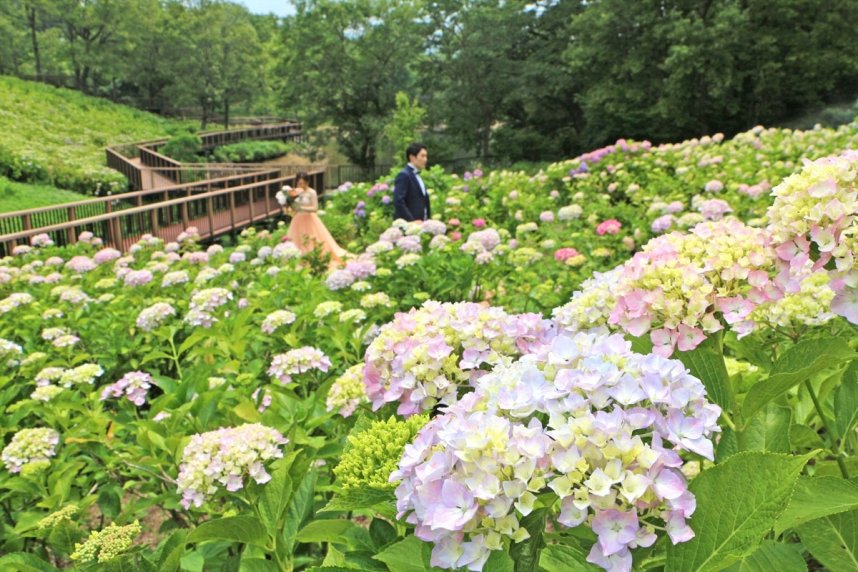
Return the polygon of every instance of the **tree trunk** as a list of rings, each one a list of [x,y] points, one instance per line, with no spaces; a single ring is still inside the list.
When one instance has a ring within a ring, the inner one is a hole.
[[[41,81],[42,75],[41,63],[39,47],[36,28],[36,20],[37,12],[35,7],[27,6],[26,8],[28,24],[30,29],[32,43],[36,69],[36,77],[37,81]]]
[[[230,104],[229,97],[225,95],[224,100],[224,119],[223,121],[225,130],[229,128],[230,112]]]

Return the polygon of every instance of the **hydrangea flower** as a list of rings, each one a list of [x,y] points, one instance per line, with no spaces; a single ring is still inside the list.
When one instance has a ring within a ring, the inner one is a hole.
[[[2,300],[0,300],[0,314],[5,314],[19,307],[31,304],[34,300],[33,296],[28,293],[13,293]]]
[[[123,278],[125,285],[132,287],[144,285],[152,281],[153,279],[153,275],[151,271],[143,269],[144,270],[133,270],[126,273]]]
[[[223,306],[233,299],[232,292],[224,288],[211,288],[197,291],[192,294],[188,313],[185,318],[185,322],[195,326],[201,326],[207,328],[211,326],[213,322],[217,321],[213,314],[216,309]]]
[[[170,317],[176,315],[176,311],[170,303],[162,302],[158,302],[142,310],[138,315],[136,322],[137,327],[144,331],[149,332],[160,326]]]
[[[482,231],[472,232],[468,237],[466,241],[460,248],[463,252],[470,253],[476,255],[487,252],[492,252],[501,244],[501,238],[497,230],[493,229],[487,229]]]
[[[476,388],[427,424],[407,447],[390,481],[401,481],[396,490],[398,516],[415,525],[415,536],[434,543],[431,564],[446,568],[466,567],[480,571],[491,551],[503,548],[505,542],[518,542],[530,536],[519,521],[533,510],[537,495],[551,490],[557,496],[552,508],[559,524],[573,528],[588,521],[598,539],[587,559],[609,570],[630,571],[632,549],[656,542],[656,527],[666,529],[673,543],[687,541],[694,534],[685,522],[697,506],[681,470],[684,462],[677,452],[687,452],[713,459],[712,439],[720,409],[707,401],[702,382],[689,375],[681,362],[654,355],[636,355],[622,337],[579,333],[573,336],[559,335],[546,345],[510,364],[501,364],[477,381]]]
[[[331,365],[329,358],[320,350],[306,345],[305,347],[294,349],[282,354],[275,355],[270,366],[268,371],[269,375],[277,379],[284,385],[290,383],[293,375],[304,373],[313,369],[319,370],[326,373]]]
[[[343,417],[350,417],[359,405],[369,402],[363,383],[363,364],[358,364],[351,367],[335,380],[329,391],[326,401],[326,411],[335,411]]]
[[[596,230],[597,234],[601,236],[607,234],[618,234],[622,227],[621,223],[615,219],[609,219],[604,221],[597,225]]]
[[[562,207],[558,210],[557,217],[560,221],[569,221],[579,219],[583,212],[583,208],[576,204],[575,204]]]
[[[31,237],[31,245],[35,247],[45,247],[52,246],[54,243],[50,236],[46,233],[40,233]]]
[[[145,404],[149,388],[151,388],[152,376],[146,372],[136,371],[132,371],[122,376],[119,380],[103,388],[100,398],[102,401],[112,398],[120,398],[125,395],[127,399],[139,407]]]
[[[92,531],[86,541],[82,543],[76,543],[74,552],[70,556],[73,561],[83,564],[94,562],[103,563],[111,561],[124,552],[128,551],[133,545],[134,539],[141,533],[142,529],[139,522],[135,520],[131,525],[119,526],[113,523],[100,531]]]
[[[372,420],[365,429],[353,431],[347,438],[347,443],[338,465],[334,469],[338,486],[344,490],[362,490],[368,488],[386,490],[393,490],[396,486],[389,482],[390,476],[396,469],[406,447],[428,421],[428,415],[417,415],[401,421],[392,416],[386,420]]]
[[[605,275],[587,281],[569,304],[557,311],[564,316],[565,325],[582,329],[609,324],[635,336],[649,334],[657,353],[669,357],[674,350],[689,351],[706,339],[707,335],[723,329],[722,320],[740,335],[748,334],[756,326],[749,316],[757,304],[780,297],[780,292],[768,273],[775,260],[766,231],[749,227],[735,220],[726,220],[699,224],[689,233],[675,232],[655,238],[629,260],[610,274],[613,283],[604,283]],[[591,290],[601,279],[601,286],[598,293]]]
[[[35,390],[30,394],[30,398],[39,401],[47,402],[50,401],[62,392],[64,388],[50,384],[37,386]]]
[[[401,256],[395,261],[395,265],[400,269],[416,264],[421,258],[421,254],[411,253],[406,253]]]
[[[56,448],[59,443],[60,435],[57,431],[49,428],[27,428],[19,431],[15,434],[10,442],[3,450],[0,458],[10,473],[19,473],[25,465],[35,462],[48,462],[56,453]]]
[[[120,251],[116,249],[112,248],[104,248],[95,253],[92,260],[95,264],[100,265],[119,259],[122,255]]]
[[[459,387],[475,380],[481,373],[482,364],[495,364],[507,357],[521,355],[544,341],[551,326],[537,314],[510,315],[499,308],[487,307],[473,303],[452,304],[427,301],[418,309],[396,314],[393,321],[385,325],[366,351],[364,375],[366,390],[375,411],[387,402],[399,402],[398,413],[407,416],[431,409],[438,403],[453,403],[458,396]]]
[[[314,310],[313,315],[317,318],[322,319],[332,314],[341,312],[343,307],[341,302],[335,301],[326,301],[318,304]]]
[[[851,323],[858,323],[858,268],[855,264],[855,254],[858,250],[858,151],[848,151],[842,155],[806,162],[802,170],[784,179],[772,192],[776,199],[768,211],[769,226],[782,268],[781,277],[791,292],[797,288],[789,275],[802,272],[807,261],[812,261],[814,270],[827,269],[831,278],[830,287],[836,293],[831,308],[834,313],[846,317]]]
[[[392,303],[389,296],[383,292],[367,294],[361,297],[360,304],[362,308],[368,309],[378,307],[392,307]]]
[[[93,385],[96,378],[104,374],[104,370],[97,364],[86,363],[71,369],[63,370],[59,378],[59,382],[63,387],[68,388],[81,385]],[[39,376],[36,377],[38,382]]]
[[[339,321],[343,323],[357,323],[361,322],[365,320],[367,316],[366,312],[360,309],[351,309],[341,313],[339,317]]]
[[[334,291],[349,287],[355,280],[355,278],[348,270],[342,269],[337,269],[330,273],[327,277],[325,281],[326,286],[331,290]]]
[[[98,266],[93,260],[86,256],[79,255],[72,258],[65,263],[65,267],[78,274],[82,274],[93,270]]]
[[[182,496],[181,504],[186,508],[199,507],[222,486],[228,491],[235,492],[244,487],[246,476],[261,484],[268,482],[271,478],[264,466],[264,462],[283,457],[282,446],[289,442],[277,430],[258,424],[246,424],[235,428],[223,428],[210,432],[194,435],[183,451],[179,474],[177,479],[178,491]]]
[[[377,268],[374,260],[370,257],[362,257],[357,259],[351,260],[346,263],[345,270],[351,274],[356,279],[363,279],[375,275]]]
[[[263,332],[270,335],[279,328],[284,325],[292,324],[295,321],[296,317],[295,313],[287,310],[277,310],[267,315],[261,326]]]
[[[181,284],[189,282],[189,276],[187,272],[188,271],[181,270],[177,271],[172,271],[165,274],[162,279],[161,284],[162,287],[167,287],[172,286],[177,284]]]

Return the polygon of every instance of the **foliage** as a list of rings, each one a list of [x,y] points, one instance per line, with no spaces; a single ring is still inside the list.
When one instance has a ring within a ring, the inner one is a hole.
[[[183,133],[170,138],[159,150],[159,152],[169,157],[181,162],[198,162],[200,159],[200,154],[202,150],[202,140],[198,135],[189,133]]]
[[[4,177],[0,177],[0,212],[8,212],[29,209],[82,200],[84,198],[78,193],[67,191],[46,185],[36,185],[11,181]]]
[[[70,90],[55,88],[38,83],[22,81],[11,77],[0,77],[0,108],[5,110],[0,116],[0,128],[5,134],[0,145],[0,174],[14,180],[30,182],[46,182],[56,187],[86,194],[101,195],[126,190],[127,182],[123,176],[105,166],[105,146],[155,139],[181,128],[182,124]]]
[[[254,162],[263,161],[285,155],[288,151],[290,147],[285,143],[278,141],[249,141],[245,142],[222,146],[213,150],[212,154],[216,162]]]
[[[854,285],[837,274],[850,272],[854,214],[825,218],[854,195],[856,124],[833,129],[797,131],[757,128],[728,139],[720,134],[663,146],[627,140],[533,172],[475,170],[458,177],[434,167],[423,172],[436,218],[422,223],[390,222],[390,175],[372,184],[345,185],[328,196],[322,218],[354,255],[335,270],[317,252],[302,258],[280,223],[269,230],[245,229],[234,248],[199,245],[191,228],[174,244],[144,235],[124,254],[81,232],[76,246],[55,246],[57,235],[39,235],[0,261],[0,457],[0,568],[53,571],[93,557],[104,570],[429,570],[440,565],[488,570],[765,570],[773,563],[787,571],[809,564],[847,571],[855,555],[858,380],[856,335]],[[669,344],[632,333],[675,322],[680,335],[670,359],[655,354]],[[684,264],[670,280],[650,281],[639,262],[660,253],[663,271]],[[772,232],[776,222],[788,252],[772,236],[744,252],[746,237]],[[787,266],[776,276],[754,266],[776,256]],[[443,307],[461,309],[453,322],[431,312]],[[825,288],[847,295],[839,303],[818,293]],[[705,340],[683,334],[698,320]],[[824,279],[802,289],[802,271]],[[826,198],[827,209],[813,209],[809,197]],[[741,301],[753,303],[755,314],[740,315]],[[405,422],[418,407],[430,418]],[[806,229],[790,217],[814,217]],[[731,212],[703,206],[721,200]],[[808,213],[782,205],[808,205]]]

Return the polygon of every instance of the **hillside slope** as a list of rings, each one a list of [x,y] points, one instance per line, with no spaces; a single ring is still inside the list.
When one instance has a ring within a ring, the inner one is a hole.
[[[171,120],[102,99],[84,95],[75,91],[0,75],[0,131],[4,134],[0,141],[0,174],[19,181],[36,182],[48,182],[58,187],[88,194],[104,194],[107,190],[115,191],[124,189],[124,177],[106,167],[104,146],[164,137],[190,126],[188,122]]]

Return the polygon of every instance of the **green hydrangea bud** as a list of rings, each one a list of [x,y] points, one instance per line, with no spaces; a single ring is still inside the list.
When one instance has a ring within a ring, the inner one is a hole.
[[[77,515],[81,509],[76,505],[72,504],[66,506],[61,509],[50,514],[39,521],[38,526],[39,531],[55,527],[63,521],[71,521],[73,517]]]
[[[348,436],[348,442],[339,465],[334,469],[338,484],[345,490],[369,487],[379,489],[392,489],[396,486],[388,481],[389,476],[396,468],[406,445],[411,442],[418,432],[429,420],[428,415],[415,415],[402,422],[392,416],[386,421],[373,421],[368,428],[352,434]]]
[[[71,556],[72,560],[82,564],[97,560],[100,563],[108,562],[129,549],[133,544],[134,538],[142,531],[138,521],[126,526],[117,526],[114,522],[101,531],[92,531],[88,539],[83,543],[76,543],[74,552]]]

